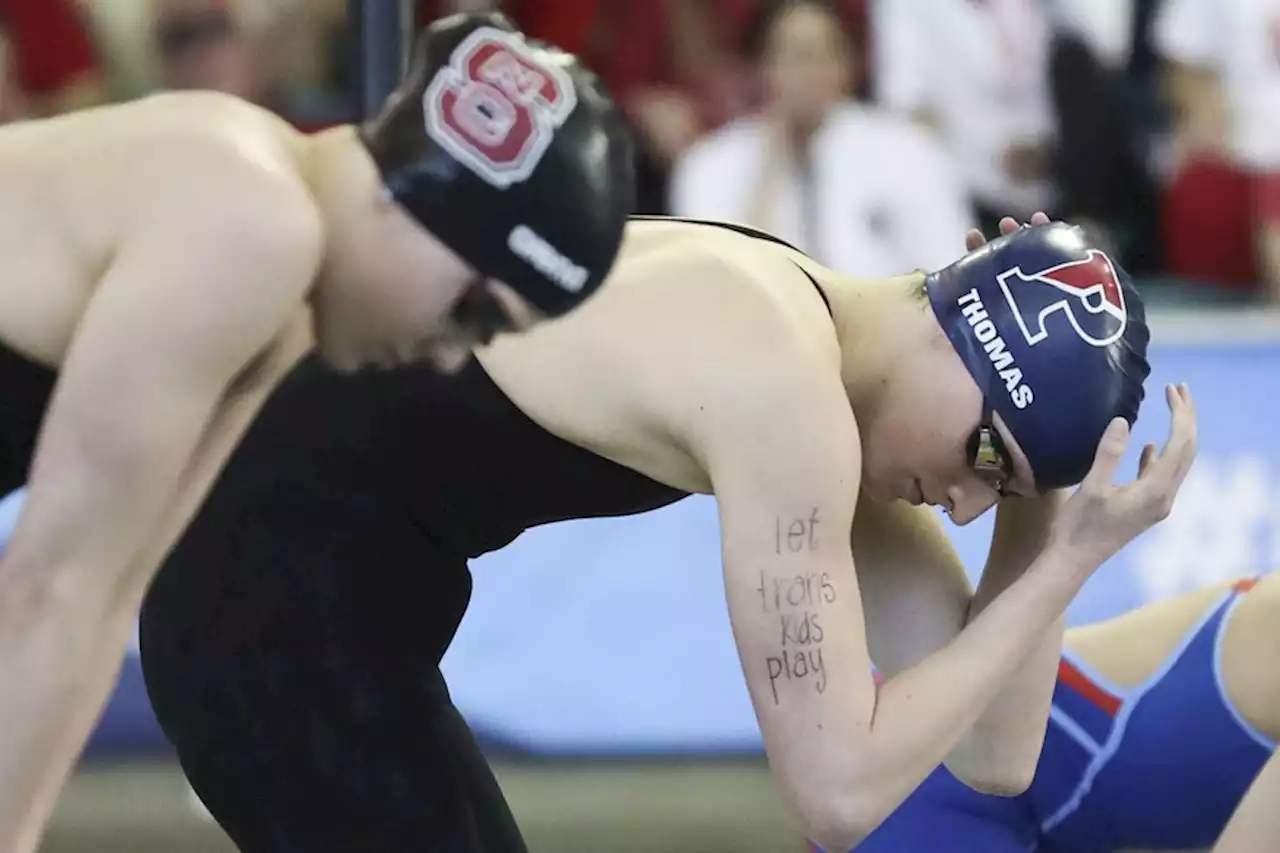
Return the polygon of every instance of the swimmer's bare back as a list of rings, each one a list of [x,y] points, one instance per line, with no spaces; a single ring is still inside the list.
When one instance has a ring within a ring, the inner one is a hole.
[[[838,328],[808,274],[832,296],[850,284],[786,247],[719,228],[676,221],[632,222],[608,285],[572,315],[481,350],[479,359],[499,387],[534,421],[558,436],[681,490],[715,494],[719,508],[726,597],[738,650],[772,770],[806,834],[825,849],[851,849],[957,747],[1031,654],[1044,652],[1046,677],[1030,698],[1013,695],[1013,720],[1046,715],[1058,653],[1053,628],[1086,575],[1062,549],[1045,548],[1046,515],[1039,499],[1003,503],[988,575],[1005,578],[1000,593],[974,599],[960,563],[930,509],[862,492],[862,449],[849,386],[865,380],[845,352],[862,353],[854,330]],[[879,297],[909,292],[921,279],[910,276],[857,289],[853,308],[891,328],[907,312],[929,310],[923,302]],[[1000,737],[1029,749],[1031,771],[1044,726],[1014,722]],[[1098,457],[1114,466],[1124,445],[1113,436]],[[870,677],[872,648],[890,680],[878,688]],[[864,353],[869,375],[883,368],[873,347]],[[1182,427],[1190,402],[1169,397]]]
[[[265,111],[220,94],[172,94],[0,130],[0,343],[59,373],[30,472],[28,500],[0,564],[0,760],[0,850],[32,851],[61,783],[105,699],[150,575],[188,519],[268,391],[310,343],[304,303],[321,260],[323,229],[303,176],[302,137]]]
[[[685,432],[701,428],[695,419],[716,417],[715,402],[735,386],[748,389],[768,381],[770,372],[787,374],[786,355],[804,361],[816,397],[828,399],[839,415],[849,410],[839,379],[841,356],[832,321],[820,294],[799,267],[821,269],[801,253],[727,229],[672,220],[637,220],[629,224],[619,258],[605,290],[564,320],[546,324],[520,336],[500,338],[477,356],[499,387],[531,418],[558,436],[682,491],[709,494],[714,490],[707,468]],[[773,338],[777,349],[765,350],[758,342]]]

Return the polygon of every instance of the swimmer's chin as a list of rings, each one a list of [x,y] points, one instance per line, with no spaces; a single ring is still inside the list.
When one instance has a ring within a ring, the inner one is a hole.
[[[437,372],[447,375],[453,375],[459,373],[473,357],[473,352],[469,349],[461,352],[450,351],[433,353],[426,358],[426,363],[430,364]]]
[[[346,376],[372,371],[388,370],[400,366],[399,363],[390,363],[382,359],[346,353],[330,353],[319,351],[320,358],[333,372]]]
[[[461,371],[471,359],[472,353],[468,350],[463,352],[449,351],[427,351],[414,356],[408,357],[397,354],[388,354],[382,357],[363,357],[347,355],[319,353],[322,360],[335,372],[342,375],[353,375],[370,371],[382,372],[418,366],[428,367],[438,373],[452,375]]]
[[[359,372],[366,364],[358,359],[325,352],[321,349],[318,353],[322,361],[334,372],[344,375],[351,375]]]

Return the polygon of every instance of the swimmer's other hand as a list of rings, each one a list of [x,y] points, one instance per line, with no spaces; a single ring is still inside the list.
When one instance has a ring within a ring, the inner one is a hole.
[[[1069,564],[1087,575],[1141,534],[1167,517],[1172,509],[1176,495],[1192,465],[1196,454],[1197,434],[1195,407],[1188,388],[1184,385],[1166,387],[1166,397],[1171,413],[1170,434],[1163,449],[1158,452],[1154,445],[1147,445],[1141,454],[1137,479],[1129,483],[1116,486],[1115,475],[1128,443],[1129,433],[1128,423],[1119,417],[1111,422],[1099,445],[1093,466],[1080,486],[1062,508],[1050,534],[1049,547],[1056,548]]]
[[[977,228],[970,230],[966,235],[966,250],[972,253],[987,243],[987,237]],[[1000,236],[1008,236],[1022,227],[1014,217],[1005,217],[999,221]],[[1038,226],[1050,224],[1050,217],[1042,212],[1036,212],[1031,217],[1028,224],[1034,226]]]

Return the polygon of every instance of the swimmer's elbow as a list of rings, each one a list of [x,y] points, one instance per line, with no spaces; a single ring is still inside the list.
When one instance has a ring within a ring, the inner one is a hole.
[[[1044,726],[1031,726],[1021,730],[1012,730],[1007,726],[994,726],[980,722],[944,757],[943,766],[963,784],[976,792],[1001,797],[1014,797],[1023,794],[1032,784],[1038,765],[1044,737]]]
[[[964,784],[971,789],[979,793],[1004,798],[1011,798],[1021,796],[1031,787],[1034,774],[997,776],[993,775],[977,776],[970,774],[963,776],[952,773]]]
[[[842,853],[852,850],[862,843],[891,812],[896,805],[887,802],[869,787],[859,792],[834,796],[825,796],[808,804],[802,816],[805,824],[806,837],[820,849],[829,853]]]
[[[882,771],[851,774],[838,783],[823,786],[824,790],[810,790],[801,794],[800,814],[808,839],[827,853],[852,851],[861,844],[900,807],[917,785],[905,779],[901,773],[886,768]],[[1012,796],[1020,792],[1012,789],[1021,783],[1021,779],[982,776],[973,780],[999,796]],[[872,762],[853,762],[865,768]]]
[[[943,763],[948,771],[967,787],[981,794],[1007,798],[1020,796],[1030,788],[1034,778],[1036,767],[1035,763],[1006,763],[999,765],[992,765],[988,763],[966,761],[950,758]]]
[[[1001,798],[1016,798],[1026,793],[1031,785],[1031,778],[1019,778],[1011,780],[981,779],[961,780],[966,786],[978,793]]]

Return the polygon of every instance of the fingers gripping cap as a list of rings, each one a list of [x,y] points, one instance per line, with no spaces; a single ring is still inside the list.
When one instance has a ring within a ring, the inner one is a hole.
[[[432,23],[418,38],[409,76],[374,120],[362,128],[362,137],[394,199],[421,224],[480,273],[513,286],[541,310],[554,316],[572,309],[600,285],[614,262],[635,194],[631,138],[614,103],[597,78],[568,53],[523,37],[502,14],[460,14]]]
[[[998,412],[1029,460],[1039,490],[1077,485],[1089,470],[1106,425],[1116,416],[1134,424],[1149,371],[1146,355],[1149,337],[1143,304],[1128,275],[1079,228],[1056,222],[1047,226],[1025,227],[986,246],[927,278],[927,291],[937,319],[991,407]]]

